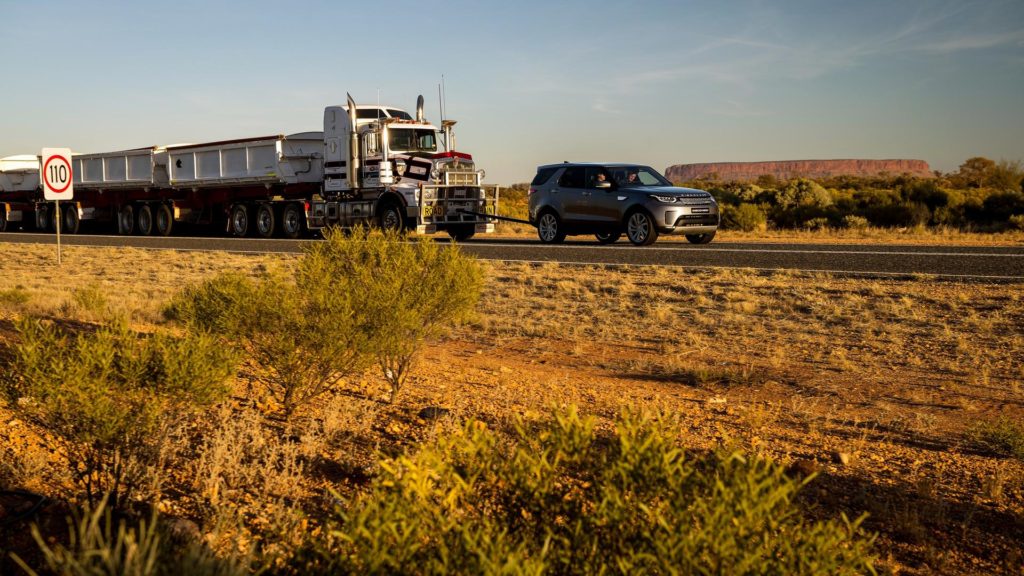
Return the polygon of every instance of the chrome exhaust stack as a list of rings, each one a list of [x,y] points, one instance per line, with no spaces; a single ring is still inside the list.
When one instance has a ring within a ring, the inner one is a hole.
[[[351,95],[346,92],[348,106],[348,110],[350,125],[350,137],[348,165],[349,181],[352,188],[361,188],[362,184],[359,148],[359,139],[357,131],[357,116],[356,105]]]
[[[419,123],[424,123],[425,119],[424,114],[424,97],[420,94],[417,99],[416,110],[416,121]]]

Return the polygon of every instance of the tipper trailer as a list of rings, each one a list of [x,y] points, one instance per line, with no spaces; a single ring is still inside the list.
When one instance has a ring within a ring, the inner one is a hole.
[[[467,153],[456,151],[452,120],[443,120],[440,130],[424,118],[422,97],[418,100],[415,117],[394,107],[356,105],[349,95],[347,106],[330,106],[324,110],[324,131],[191,144],[158,146],[123,151],[72,155],[74,200],[60,203],[60,214],[55,214],[55,203],[44,201],[39,180],[39,157],[17,156],[0,160],[0,232],[16,227],[52,230],[60,216],[62,233],[78,233],[83,222],[108,223],[108,229],[124,235],[170,235],[177,224],[212,225],[232,235],[294,238],[331,226],[347,227],[371,223],[387,229],[410,229],[422,233],[445,231],[458,241],[495,229],[488,216],[497,213],[498,187],[483,184],[484,173]]]

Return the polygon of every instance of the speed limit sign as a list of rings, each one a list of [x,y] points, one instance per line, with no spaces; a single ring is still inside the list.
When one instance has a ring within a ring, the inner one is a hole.
[[[70,148],[44,148],[41,155],[42,161],[40,165],[41,175],[44,191],[44,199],[49,200],[71,200],[73,196],[73,177]]]

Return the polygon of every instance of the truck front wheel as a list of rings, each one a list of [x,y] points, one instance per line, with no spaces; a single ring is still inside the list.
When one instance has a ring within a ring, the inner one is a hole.
[[[380,228],[386,231],[400,231],[404,229],[404,218],[400,206],[391,201],[383,205],[378,216],[378,224]]]

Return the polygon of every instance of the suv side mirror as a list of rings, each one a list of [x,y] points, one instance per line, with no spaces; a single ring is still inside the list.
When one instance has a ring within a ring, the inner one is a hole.
[[[613,187],[611,182],[603,181],[605,182],[599,182],[595,183],[595,188],[600,189],[609,190]]]

